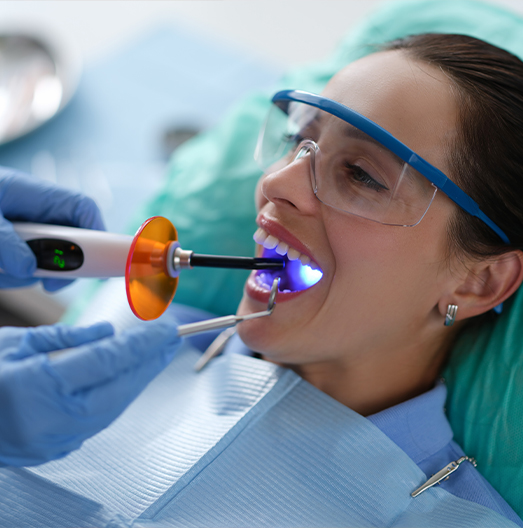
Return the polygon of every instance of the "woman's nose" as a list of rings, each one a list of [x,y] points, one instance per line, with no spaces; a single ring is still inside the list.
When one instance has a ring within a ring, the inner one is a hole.
[[[295,208],[304,214],[312,214],[316,212],[320,204],[314,194],[311,181],[311,158],[310,153],[298,155],[291,163],[268,174],[264,177],[261,183],[261,194],[269,201],[281,205]]]

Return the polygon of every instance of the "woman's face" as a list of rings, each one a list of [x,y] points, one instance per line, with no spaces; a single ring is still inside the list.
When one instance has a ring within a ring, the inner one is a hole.
[[[355,361],[370,354],[379,354],[431,338],[435,328],[443,328],[443,320],[437,305],[452,284],[453,276],[448,267],[446,227],[455,205],[439,192],[423,220],[415,227],[391,227],[337,211],[321,203],[314,195],[309,176],[309,155],[283,168],[261,178],[256,193],[259,226],[267,233],[307,256],[321,268],[323,275],[319,283],[298,294],[280,295],[272,316],[243,323],[237,327],[241,337],[249,347],[276,362],[301,365],[314,363]],[[336,75],[325,89],[324,95],[346,105],[374,121],[431,163],[447,174],[446,149],[453,141],[456,129],[457,109],[450,81],[441,71],[411,59],[401,51],[388,51],[371,55],[351,64]],[[259,290],[253,272],[247,282],[239,310],[240,315],[265,309],[268,294]],[[257,244],[257,255],[261,255],[263,248]]]

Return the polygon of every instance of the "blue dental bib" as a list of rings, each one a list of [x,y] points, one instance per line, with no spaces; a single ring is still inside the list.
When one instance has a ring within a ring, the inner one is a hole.
[[[214,359],[199,375],[192,368],[201,353],[185,344],[169,368],[161,374],[115,423],[66,458],[36,468],[0,470],[0,527],[76,527],[257,526],[409,526],[509,527],[515,524],[489,509],[456,497],[437,486],[413,499],[409,494],[427,480],[425,475],[407,455],[372,423],[302,380],[293,372],[254,358],[233,354]]]

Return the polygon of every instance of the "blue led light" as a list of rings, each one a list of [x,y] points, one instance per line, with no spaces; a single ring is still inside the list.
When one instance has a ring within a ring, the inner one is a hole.
[[[299,270],[300,280],[308,287],[309,287],[317,283],[322,278],[322,274],[321,270],[313,269],[309,266],[305,265],[301,265]]]
[[[323,275],[322,271],[313,269],[309,266],[302,264],[299,259],[291,261],[285,256],[285,266],[284,270],[275,272],[263,272],[266,285],[270,288],[273,279],[277,277],[281,278],[280,291],[290,290],[291,291],[297,291],[306,289],[314,285],[319,282]],[[263,257],[270,258],[282,258],[274,249],[270,250],[265,248],[263,252]]]

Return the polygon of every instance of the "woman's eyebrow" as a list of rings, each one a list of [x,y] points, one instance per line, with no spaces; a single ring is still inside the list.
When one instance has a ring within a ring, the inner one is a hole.
[[[364,132],[359,129],[348,123],[344,126],[344,135],[350,138],[362,140],[373,144],[384,150],[394,161],[399,167],[403,167],[406,162],[397,155],[391,151],[381,143]]]

